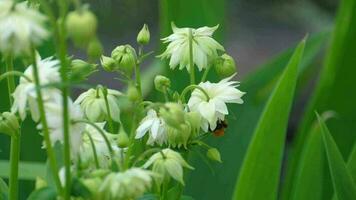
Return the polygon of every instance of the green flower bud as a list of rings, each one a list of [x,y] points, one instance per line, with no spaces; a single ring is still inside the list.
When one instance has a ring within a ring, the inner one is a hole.
[[[164,105],[165,106],[160,108],[160,112],[159,112],[161,116],[168,125],[173,127],[179,129],[181,125],[185,123],[185,113],[181,104],[175,103],[167,103]]]
[[[100,192],[99,194],[98,187],[99,189],[101,182],[102,184],[102,180],[99,178],[87,178],[89,179],[84,179],[82,182],[85,187],[89,190],[92,196],[92,199],[101,199],[100,196]]]
[[[113,58],[105,56],[102,56],[101,59],[101,64],[104,70],[108,72],[112,72],[117,70],[118,68],[118,67],[115,60]]]
[[[99,59],[103,52],[103,48],[101,42],[96,38],[94,39],[92,39],[89,43],[87,49],[87,54],[90,59],[94,60]]]
[[[157,75],[154,80],[154,84],[157,91],[164,92],[165,92],[166,89],[170,87],[171,83],[169,78],[166,77],[161,75]]]
[[[147,24],[144,24],[144,25],[138,34],[137,39],[137,43],[143,45],[145,45],[149,43],[150,39],[150,34]]]
[[[111,56],[116,62],[118,65],[118,69],[124,73],[128,76],[131,76],[132,73],[137,61],[137,56],[134,48],[133,48],[129,45],[122,45],[117,47],[112,51]]]
[[[224,77],[222,78],[228,77],[236,73],[236,67],[234,59],[230,56],[226,54],[223,54],[223,55],[216,59],[215,64],[215,69],[217,74],[221,77]]]
[[[129,139],[128,135],[127,134],[122,125],[121,126],[119,130],[117,141],[117,143],[120,148],[124,148],[128,147],[130,142]]]
[[[0,115],[0,133],[2,133],[6,134],[10,136],[17,137],[19,132],[19,125],[18,120],[15,114],[9,112],[5,112]]]
[[[138,89],[133,85],[130,85],[128,88],[127,92],[127,96],[130,101],[135,102],[138,100],[139,100],[140,96]]]
[[[219,149],[214,148],[210,148],[207,152],[206,155],[210,160],[220,162],[220,163],[222,162],[220,154],[218,150]]]
[[[187,121],[188,121],[191,126],[192,132],[193,135],[195,136],[199,134],[200,127],[201,123],[201,115],[197,112],[187,112],[185,116]]]
[[[95,170],[90,173],[90,177],[95,178],[102,178],[109,174],[110,172],[110,170],[106,169],[97,169]]]
[[[179,129],[177,129],[173,127],[168,126],[167,129],[168,140],[169,146],[174,148],[178,147],[179,148],[183,146],[185,148],[187,148],[187,144],[189,139],[191,136],[191,128],[189,123],[184,124],[180,125]]]
[[[68,36],[72,39],[75,44],[81,47],[85,47],[92,38],[95,37],[96,32],[97,28],[97,20],[95,15],[90,11],[85,9],[80,9],[82,10],[73,11],[68,14],[66,20],[66,27],[68,34]]]
[[[48,185],[46,181],[45,179],[44,181],[44,179],[40,177],[36,177],[35,185],[35,189],[37,190],[41,188],[46,187]]]
[[[71,65],[71,72],[70,76],[71,80],[78,81],[84,80],[88,78],[91,74],[95,72],[97,68],[97,65],[95,64],[91,64],[79,59],[74,59],[76,60],[72,60]]]

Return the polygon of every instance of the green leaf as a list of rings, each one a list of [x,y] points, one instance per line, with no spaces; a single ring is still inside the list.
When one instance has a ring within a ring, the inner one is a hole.
[[[356,61],[356,42],[355,38],[356,32],[356,0],[342,0],[340,5],[332,37],[331,45],[327,52],[324,65],[321,71],[320,78],[315,90],[312,94],[312,98],[308,104],[302,123],[292,145],[293,149],[290,150],[288,160],[286,177],[282,195],[284,200],[289,200],[291,190],[296,173],[298,164],[304,147],[308,132],[315,117],[314,112],[316,110],[323,112],[327,110],[333,110],[338,114],[338,118],[329,123],[329,127],[334,138],[340,149],[340,150],[345,159],[351,150],[352,146],[356,139],[353,135],[356,131],[355,121],[356,117],[356,93],[349,91],[354,91],[355,87]],[[332,192],[331,187],[325,180],[324,185],[324,192],[323,199],[330,198]]]
[[[46,169],[46,167],[44,163],[29,162],[21,161],[19,165],[19,179],[26,180],[35,180],[37,176],[41,177],[45,177]],[[8,178],[10,169],[10,165],[9,161],[0,160],[0,177]]]
[[[288,118],[292,103],[298,75],[298,67],[302,58],[305,44],[305,38],[297,47],[287,66],[277,84],[266,105],[255,131],[244,160],[238,180],[236,185],[233,199],[254,200],[265,199],[263,200],[276,199],[277,197],[277,193],[280,176],[280,172],[285,140],[286,130],[288,122]]]
[[[218,138],[213,137],[207,138],[207,143],[212,146],[218,147],[222,157],[223,163],[214,165],[213,169],[216,173],[212,174],[211,168],[204,163],[200,157],[196,156],[191,156],[190,162],[196,169],[194,173],[190,173],[186,178],[186,193],[201,199],[213,200],[218,199],[227,199],[231,198],[239,171],[241,165],[249,143],[259,118],[268,99],[275,85],[286,66],[293,53],[294,47],[284,51],[273,58],[254,72],[241,81],[241,90],[248,92],[244,97],[244,105],[230,105],[229,110],[231,114],[228,119],[229,126],[224,137]],[[329,34],[326,32],[311,36],[306,44],[302,61],[299,67],[299,76],[304,76],[309,69],[313,60],[320,50]],[[200,184],[200,188],[195,186]]]
[[[56,200],[57,198],[57,194],[55,189],[50,187],[43,187],[45,188],[41,188],[32,192],[28,198],[28,200]]]
[[[339,200],[349,200],[356,199],[356,186],[352,178],[350,173],[347,168],[342,156],[341,152],[339,150],[337,145],[331,135],[325,123],[317,113],[317,115],[321,129],[323,139],[330,170],[330,173],[332,178],[334,189]]]
[[[8,198],[8,187],[7,185],[1,177],[0,179],[0,199],[3,200],[7,200]]]

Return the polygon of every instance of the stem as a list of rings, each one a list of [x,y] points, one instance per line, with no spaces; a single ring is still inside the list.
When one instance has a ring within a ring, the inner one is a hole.
[[[201,82],[205,82],[206,79],[209,72],[211,68],[211,66],[208,66],[204,72],[202,77]]]
[[[152,148],[154,149],[149,149],[144,152],[139,156],[137,157],[133,163],[133,166],[136,166],[138,163],[139,162],[145,158],[147,156],[154,153],[161,151],[161,149],[159,148]]]
[[[205,96],[207,99],[208,102],[210,98],[207,92],[201,87],[197,85],[190,85],[186,87],[182,92],[180,96],[180,98],[184,104],[185,100],[185,96],[187,92],[191,90],[196,89],[200,90]]]
[[[8,71],[1,75],[0,77],[0,81],[2,81],[2,80],[11,76],[17,76],[25,78],[28,82],[32,82],[32,80],[27,76],[23,73],[19,71],[11,70],[13,71]]]
[[[57,163],[50,139],[48,126],[45,114],[43,98],[42,97],[42,93],[40,89],[40,80],[39,78],[37,66],[35,54],[35,50],[33,49],[31,54],[33,63],[33,74],[36,87],[35,90],[36,90],[37,102],[40,115],[41,122],[43,130],[42,129],[46,147],[47,155],[51,169],[51,170],[56,187],[59,192],[59,193],[63,193],[63,188],[62,190],[60,179],[59,179]]]
[[[104,96],[105,106],[106,106],[106,110],[108,117],[108,121],[111,133],[114,134],[115,131],[114,130],[113,122],[110,110],[110,107],[108,101],[108,97],[107,99],[108,92],[104,92],[104,88],[101,88],[103,96]],[[107,90],[106,87],[105,89]]]
[[[195,84],[195,72],[194,68],[193,53],[193,40],[192,29],[189,29],[189,68],[190,78],[191,84]]]
[[[17,199],[18,197],[18,173],[20,154],[20,132],[19,130],[17,135],[11,137],[10,158],[10,163],[11,169],[10,168],[9,188],[9,198],[10,200]],[[7,78],[8,92],[10,105],[12,105],[12,99],[11,95],[15,89],[15,81],[13,76],[8,76]],[[10,55],[6,59],[6,71],[8,72],[13,71],[13,61]]]
[[[94,159],[95,163],[96,169],[99,169],[100,167],[97,155],[96,148],[94,142],[92,138],[88,132],[86,132],[86,133],[89,138],[93,152]]]
[[[143,98],[142,95],[141,79],[140,72],[140,62],[143,51],[143,47],[142,44],[139,48],[139,63],[138,61],[135,67],[135,71],[136,85],[138,91],[140,95],[140,100],[142,101]]]

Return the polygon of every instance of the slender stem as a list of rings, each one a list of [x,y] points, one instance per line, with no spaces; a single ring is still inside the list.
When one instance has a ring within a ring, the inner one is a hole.
[[[192,29],[189,29],[189,68],[190,78],[191,84],[195,84],[195,72],[194,68],[193,51],[193,40]]]
[[[149,149],[142,153],[141,155],[137,157],[133,163],[133,166],[136,166],[138,163],[139,162],[145,158],[147,156],[160,151],[162,150],[159,148],[151,148],[153,149]]]
[[[204,72],[202,77],[201,82],[205,82],[206,79],[209,72],[211,68],[211,65],[209,65]]]
[[[10,200],[17,199],[18,197],[18,173],[20,154],[20,132],[19,130],[17,135],[11,137],[10,158],[10,163],[11,169],[10,168],[9,188],[9,198]],[[9,101],[11,105],[13,101],[11,95],[15,89],[15,84],[14,77],[12,76],[8,76],[7,79],[8,91],[9,97]],[[6,57],[6,71],[8,72],[13,71],[13,61],[11,56]]]
[[[143,47],[142,44],[139,48],[139,63],[138,61],[135,67],[135,71],[136,85],[138,91],[140,95],[140,100],[141,102],[143,98],[142,95],[142,88],[141,84],[140,67],[140,62],[143,51]]]
[[[90,142],[93,152],[94,159],[96,168],[99,169],[100,167],[98,159],[95,145],[93,140],[91,136],[87,131],[86,133],[89,138]]]
[[[106,89],[102,88],[101,88],[105,103],[107,115],[108,117],[108,121],[111,133],[114,134],[115,134],[113,122],[110,109],[110,104],[109,106],[107,95],[108,95],[108,91],[104,92],[105,89],[108,90],[105,88]]]
[[[23,73],[19,71],[11,70],[13,71],[8,71],[1,75],[0,77],[0,81],[2,81],[4,79],[9,77],[10,76],[17,76],[25,78],[28,82],[32,82],[32,80],[27,76]]]
[[[191,90],[196,89],[200,90],[205,96],[207,99],[205,100],[209,101],[210,98],[207,92],[201,87],[197,85],[190,85],[186,87],[182,92],[180,96],[180,98],[184,104],[185,100],[185,96],[187,92]]]
[[[60,179],[59,179],[57,163],[53,149],[52,144],[50,140],[49,131],[47,121],[45,114],[43,98],[42,97],[42,93],[40,89],[40,81],[38,71],[35,54],[35,50],[33,48],[32,52],[33,70],[33,75],[36,87],[35,89],[36,91],[37,101],[42,127],[43,134],[45,142],[47,154],[47,158],[48,157],[51,170],[56,187],[59,192],[59,193],[63,193],[63,188],[62,190]]]

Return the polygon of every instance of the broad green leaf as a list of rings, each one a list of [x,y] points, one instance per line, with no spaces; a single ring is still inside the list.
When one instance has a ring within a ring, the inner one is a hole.
[[[340,150],[345,159],[349,153],[356,138],[354,135],[356,131],[355,121],[356,117],[356,92],[350,92],[355,90],[355,84],[354,77],[356,73],[355,62],[356,64],[356,41],[355,37],[356,33],[356,0],[342,0],[340,5],[333,32],[331,39],[331,43],[326,56],[324,65],[321,71],[320,78],[316,86],[315,92],[312,93],[312,97],[308,105],[300,127],[289,153],[285,183],[283,186],[283,192],[282,199],[289,200],[292,186],[295,179],[297,168],[305,143],[311,125],[315,116],[313,111],[323,112],[327,110],[332,110],[337,113],[338,118],[329,123],[329,127],[334,138],[340,149]],[[323,197],[325,199],[331,197],[331,189],[324,189],[325,193]],[[330,188],[326,181],[323,187]]]
[[[265,104],[279,77],[292,55],[294,47],[284,51],[273,58],[265,64],[259,67],[259,69],[248,76],[241,81],[241,90],[248,92],[243,98],[245,103],[241,105],[232,105],[228,108],[231,113],[228,119],[229,126],[226,130],[225,136],[218,138],[214,137],[208,138],[207,143],[212,146],[218,148],[221,153],[223,163],[213,165],[214,173],[211,172],[211,168],[198,156],[191,157],[190,162],[196,169],[194,173],[190,173],[186,180],[187,186],[186,193],[191,195],[197,199],[205,199],[209,200],[222,199],[227,199],[231,198],[238,173],[252,135],[255,127],[262,112]],[[312,35],[306,44],[302,61],[299,67],[299,76],[304,76],[309,69],[316,55],[320,50],[329,34],[327,33],[321,33],[316,35]],[[195,186],[200,184],[200,188]],[[303,82],[300,78],[298,81]]]
[[[7,200],[8,198],[8,187],[7,185],[1,177],[0,179],[0,199],[3,200]]]
[[[56,200],[57,198],[57,194],[55,189],[50,187],[43,187],[45,188],[41,188],[32,192],[28,198],[28,200]]]
[[[307,139],[306,144],[299,162],[298,170],[294,182],[294,187],[292,191],[291,199],[294,200],[306,199],[321,200],[322,196],[322,188],[323,168],[324,164],[323,155],[324,155],[323,146],[320,129],[318,122],[316,121],[311,128]]]
[[[277,84],[269,99],[261,116],[246,154],[236,185],[233,199],[256,200],[262,199],[267,200],[277,199],[277,193],[282,159],[287,126],[290,109],[292,105],[294,93],[296,85],[298,73],[298,68],[303,54],[305,43],[304,39],[297,47],[287,66]]]
[[[325,123],[318,114],[317,115],[321,129],[323,139],[326,153],[329,165],[330,173],[332,178],[334,189],[336,193],[337,198],[341,200],[351,200],[356,199],[356,185],[352,178],[352,177],[346,166],[341,153],[338,148],[338,147],[328,129]]]
[[[37,176],[41,177],[45,177],[46,169],[46,167],[44,163],[29,162],[21,161],[19,165],[19,179],[26,180],[35,180]],[[6,161],[0,160],[0,177],[8,178],[10,169],[10,165],[9,161]]]

